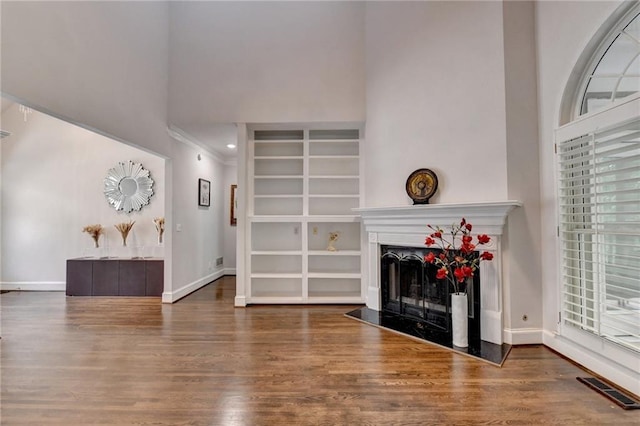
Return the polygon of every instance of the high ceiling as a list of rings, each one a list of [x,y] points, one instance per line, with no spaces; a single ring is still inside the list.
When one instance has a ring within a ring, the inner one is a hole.
[[[223,161],[231,161],[236,158],[237,152],[237,148],[229,148],[228,145],[237,145],[237,128],[235,124],[231,123],[213,123],[205,125],[189,125],[178,128],[171,125],[171,129],[178,133],[181,138],[214,154]],[[0,97],[2,113],[13,106],[16,102],[4,97]],[[3,129],[2,130],[11,132],[11,129]]]
[[[187,140],[208,150],[214,153],[224,161],[234,159],[237,153],[237,128],[235,124],[231,123],[214,123],[203,125],[190,125],[178,127],[171,125],[171,129]],[[228,145],[234,145],[234,148],[229,148]]]

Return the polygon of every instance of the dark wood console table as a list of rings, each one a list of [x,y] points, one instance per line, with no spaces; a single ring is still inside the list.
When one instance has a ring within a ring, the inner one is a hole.
[[[164,263],[162,259],[130,259],[108,258],[104,259],[90,258],[67,259],[66,290],[66,296],[161,296],[164,288]]]

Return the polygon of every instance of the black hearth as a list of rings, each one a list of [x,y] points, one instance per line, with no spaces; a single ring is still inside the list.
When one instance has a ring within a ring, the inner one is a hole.
[[[424,256],[431,251],[438,254],[439,249],[405,247],[381,245],[381,312],[365,307],[346,313],[345,315],[363,322],[425,341],[501,366],[510,350],[511,345],[490,343],[481,339],[480,324],[480,282],[479,271],[474,275],[473,282],[467,289],[469,304],[469,346],[465,348],[452,346],[451,317],[451,289],[449,284],[436,279],[437,267],[424,261]]]
[[[440,249],[405,247],[381,245],[381,279],[382,313],[399,317],[398,320],[404,323],[415,324],[415,327],[439,341],[451,343],[451,299],[450,294],[452,290],[447,283],[436,279],[437,267],[424,261],[424,256],[432,250],[437,256]],[[480,324],[480,275],[478,270],[474,276],[472,285],[468,286],[467,291],[469,303],[469,342],[470,346],[477,344],[481,341]]]

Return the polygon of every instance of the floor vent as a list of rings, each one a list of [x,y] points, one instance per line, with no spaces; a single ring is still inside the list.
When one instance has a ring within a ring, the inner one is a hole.
[[[621,407],[626,410],[635,409],[640,409],[640,402],[631,398],[598,379],[587,377],[577,377],[577,380],[581,382],[605,396]]]

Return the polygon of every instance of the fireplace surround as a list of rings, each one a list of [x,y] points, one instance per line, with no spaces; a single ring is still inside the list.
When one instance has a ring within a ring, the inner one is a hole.
[[[391,246],[410,250],[425,249],[425,237],[430,233],[427,224],[445,229],[458,222],[464,217],[468,223],[473,223],[473,234],[488,234],[492,241],[482,249],[494,254],[493,262],[482,262],[479,275],[479,281],[483,286],[477,301],[479,308],[480,340],[499,345],[503,344],[502,301],[502,237],[508,213],[522,204],[517,201],[502,201],[502,202],[420,205],[393,207],[376,207],[353,209],[361,216],[367,237],[367,269],[364,275],[367,287],[366,305],[369,310],[383,312],[383,298],[381,284],[383,247]]]

